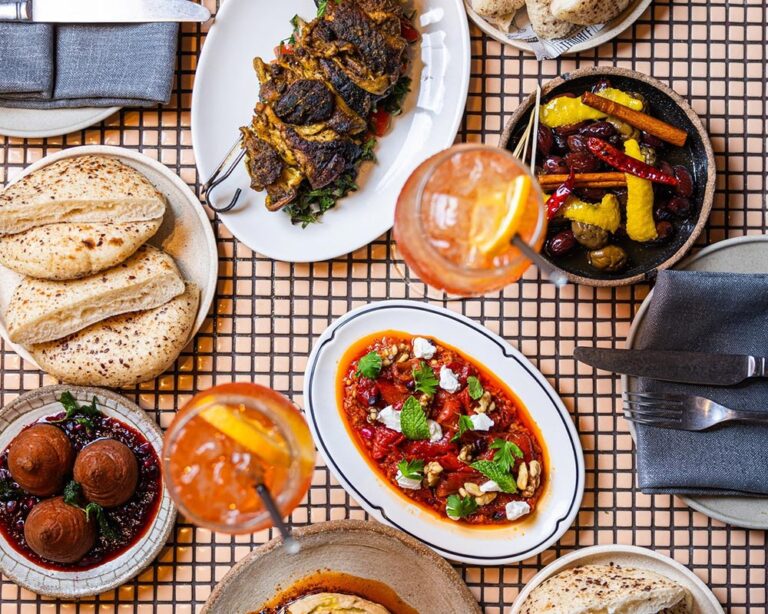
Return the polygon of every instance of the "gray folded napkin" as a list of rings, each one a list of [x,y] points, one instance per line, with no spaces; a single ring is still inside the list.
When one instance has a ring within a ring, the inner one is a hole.
[[[640,349],[702,351],[736,354],[768,355],[768,275],[755,275],[682,271],[664,271],[659,274],[643,327],[643,333],[634,346]],[[637,461],[640,487],[643,492],[691,495],[768,495],[768,425],[728,424],[706,432],[685,432],[637,425]],[[640,378],[638,388],[647,391],[658,391],[701,395],[735,409],[768,411],[768,380],[751,380],[734,388],[670,383]]]
[[[168,102],[171,92],[176,55],[178,24],[161,23],[114,25],[63,25],[0,23],[0,106],[43,109],[76,107],[149,106]]]

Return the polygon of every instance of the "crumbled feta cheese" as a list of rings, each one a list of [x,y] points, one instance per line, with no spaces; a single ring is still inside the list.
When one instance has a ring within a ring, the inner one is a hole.
[[[427,422],[429,427],[430,439],[431,442],[436,442],[441,440],[443,436],[443,432],[440,424],[433,420],[428,420]]]
[[[417,336],[413,341],[413,350],[415,358],[422,358],[428,360],[433,358],[437,348],[428,340]]]
[[[401,425],[401,411],[395,411],[392,406],[387,406],[378,413],[377,420],[386,426],[386,427],[398,432],[402,432]]]
[[[499,486],[494,480],[490,480],[480,485],[480,489],[482,493],[497,492],[502,492]]]
[[[495,425],[494,421],[485,414],[475,414],[469,417],[473,425],[472,430],[481,431],[487,431]]]
[[[440,370],[440,377],[439,386],[443,389],[450,393],[454,393],[458,391],[460,384],[456,375],[451,369],[443,365]]]
[[[528,503],[520,501],[512,501],[506,504],[505,509],[507,520],[513,521],[530,513],[531,509]]]
[[[408,478],[404,476],[400,470],[398,470],[396,476],[396,481],[399,486],[404,489],[417,490],[421,488],[421,479]]]

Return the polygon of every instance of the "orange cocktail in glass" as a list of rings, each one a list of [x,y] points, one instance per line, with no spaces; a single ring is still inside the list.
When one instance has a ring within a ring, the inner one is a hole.
[[[163,464],[169,491],[180,510],[192,523],[216,531],[231,533],[244,533],[256,531],[273,525],[269,510],[259,489],[266,489],[281,516],[287,516],[297,506],[308,490],[314,466],[315,451],[310,432],[300,412],[287,398],[272,390],[256,384],[234,383],[217,386],[197,395],[179,412],[166,433],[163,452]]]
[[[531,262],[513,242],[517,237],[537,252],[545,239],[546,223],[543,194],[527,168],[508,151],[483,145],[459,145],[435,155],[416,169],[403,188],[397,204],[394,232],[398,247],[407,263],[424,282],[433,287],[457,295],[465,296],[482,294],[499,289],[519,279]]]

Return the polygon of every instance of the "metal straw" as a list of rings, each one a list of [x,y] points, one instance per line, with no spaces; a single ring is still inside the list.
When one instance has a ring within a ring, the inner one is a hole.
[[[257,483],[256,489],[264,505],[271,517],[273,524],[279,531],[283,539],[283,546],[288,554],[295,554],[299,552],[301,548],[300,544],[291,534],[290,529],[283,519],[271,494],[267,488],[263,483]]]

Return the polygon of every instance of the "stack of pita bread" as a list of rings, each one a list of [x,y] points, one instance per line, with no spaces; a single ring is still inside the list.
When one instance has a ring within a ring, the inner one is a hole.
[[[589,565],[568,569],[548,579],[534,589],[520,610],[520,614],[689,614],[693,612],[693,598],[688,590],[676,583],[652,571],[614,565]]]
[[[41,368],[65,383],[126,388],[155,377],[170,367],[189,339],[198,312],[199,288],[183,279],[171,255],[146,243],[161,227],[167,201],[141,173],[112,157],[89,155],[64,159],[26,176],[0,193],[0,264],[22,275],[3,317],[11,340],[26,347]]]

